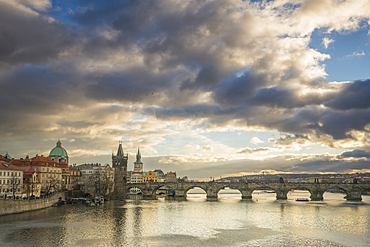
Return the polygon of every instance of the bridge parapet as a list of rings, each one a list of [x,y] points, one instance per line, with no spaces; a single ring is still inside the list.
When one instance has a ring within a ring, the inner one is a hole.
[[[273,190],[277,195],[277,199],[287,199],[288,192],[294,189],[305,189],[309,191],[311,195],[310,197],[312,201],[323,200],[323,194],[329,189],[334,188],[338,188],[345,191],[347,200],[354,200],[358,201],[361,200],[361,195],[364,190],[370,190],[370,184],[345,184],[323,183],[229,183],[207,182],[185,182],[181,183],[144,183],[126,184],[126,193],[131,188],[135,187],[141,189],[145,199],[155,199],[157,190],[162,187],[165,187],[175,192],[175,197],[186,197],[187,191],[195,187],[202,188],[207,194],[208,201],[217,199],[218,192],[226,187],[239,190],[242,195],[242,199],[252,199],[252,194],[254,190]]]

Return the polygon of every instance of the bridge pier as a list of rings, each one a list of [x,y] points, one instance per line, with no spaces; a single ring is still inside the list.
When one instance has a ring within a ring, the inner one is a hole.
[[[251,200],[252,198],[252,191],[250,190],[241,190],[242,196],[242,200]]]
[[[181,189],[176,189],[175,191],[175,195],[173,195],[177,198],[186,198],[186,195],[185,190]]]
[[[288,190],[280,189],[276,191],[277,196],[277,200],[287,200],[287,198]]]
[[[209,189],[206,191],[207,195],[207,201],[214,201],[218,200],[218,196],[216,191],[212,189]]]
[[[361,190],[351,190],[353,191],[349,191],[348,190],[347,195],[345,198],[348,200],[346,201],[362,201],[362,199],[361,194],[362,194]]]
[[[144,195],[142,195],[144,200],[151,200],[155,199],[155,197],[154,199],[152,195],[142,194]]]
[[[323,199],[323,194],[324,192],[320,190],[314,190],[310,192],[311,194],[310,199],[311,197],[311,201],[322,201]]]

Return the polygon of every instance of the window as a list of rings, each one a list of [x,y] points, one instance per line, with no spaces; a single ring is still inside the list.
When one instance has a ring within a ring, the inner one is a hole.
[[[11,176],[14,176],[13,173],[14,172],[11,172]]]
[[[42,174],[42,177],[44,177],[44,174]]]
[[[2,176],[2,172],[0,172],[0,176]]]
[[[58,175],[58,179],[60,177],[59,173]]]
[[[0,183],[1,185],[1,181],[0,179]]]
[[[8,176],[10,176],[10,172],[8,172]]]
[[[44,180],[42,180],[42,183],[44,183]]]
[[[49,172],[49,168],[47,168],[47,172]]]

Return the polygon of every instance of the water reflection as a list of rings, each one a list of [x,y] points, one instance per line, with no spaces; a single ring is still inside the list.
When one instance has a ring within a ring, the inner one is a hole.
[[[307,191],[295,191],[288,196],[288,200],[276,200],[276,193],[257,192],[253,200],[240,200],[240,194],[219,194],[220,201],[213,202],[206,201],[205,195],[188,194],[188,199],[184,201],[168,200],[142,200],[135,198],[124,201],[111,201],[97,207],[89,207],[82,205],[66,205],[20,214],[0,217],[0,246],[182,246],[294,246],[298,245],[327,246],[370,246],[370,196],[363,196],[363,202],[357,203],[349,203],[343,200],[341,194],[333,193],[322,202],[296,202],[294,198],[303,196]]]

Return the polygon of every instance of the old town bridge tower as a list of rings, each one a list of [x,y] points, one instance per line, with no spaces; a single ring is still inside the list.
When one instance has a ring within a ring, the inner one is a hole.
[[[116,156],[112,154],[112,165],[114,169],[115,167],[115,172],[116,178],[115,176],[116,184],[121,183],[125,184],[127,180],[127,168],[128,154],[124,155],[123,148],[122,149],[122,144],[120,141],[118,149],[117,154]],[[120,180],[124,179],[123,180],[123,181]]]

